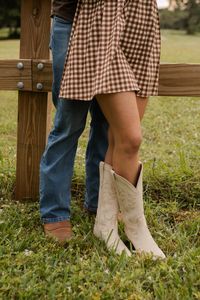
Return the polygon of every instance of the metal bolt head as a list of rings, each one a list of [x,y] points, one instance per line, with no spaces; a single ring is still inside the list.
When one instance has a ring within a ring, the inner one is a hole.
[[[18,90],[19,89],[23,89],[24,87],[24,83],[22,82],[18,82],[17,85]]]
[[[18,62],[20,63],[17,63],[17,68],[20,70],[24,68],[24,64],[22,62]]]
[[[42,70],[44,68],[44,64],[43,63],[39,63],[37,66],[38,70]]]
[[[43,88],[43,84],[41,83],[37,83],[37,85],[36,86],[38,90],[42,90]]]

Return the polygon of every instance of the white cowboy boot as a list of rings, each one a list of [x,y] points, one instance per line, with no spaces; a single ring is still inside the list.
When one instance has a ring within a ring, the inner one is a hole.
[[[140,161],[140,172],[138,180],[136,187],[127,180],[121,176],[112,171],[113,176],[119,204],[122,213],[122,217],[125,227],[125,232],[128,238],[132,243],[136,250],[136,251],[140,252],[144,251],[145,252],[152,253],[154,258],[165,258],[165,255],[157,245],[152,237],[150,232],[147,226],[146,219],[144,215],[143,200],[143,186],[142,182],[143,166]]]
[[[131,253],[120,238],[118,234],[118,225],[117,218],[119,210],[116,194],[114,187],[113,177],[111,172],[113,168],[108,164],[104,162],[100,162],[99,166],[100,176],[99,194],[98,201],[98,205],[94,228],[93,232],[95,236],[99,238],[105,242],[108,249],[114,249],[117,254],[122,254],[123,250],[129,256],[131,256]]]

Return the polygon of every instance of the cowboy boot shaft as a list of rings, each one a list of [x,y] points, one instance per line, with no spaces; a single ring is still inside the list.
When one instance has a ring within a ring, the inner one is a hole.
[[[100,173],[100,180],[99,195],[97,213],[95,220],[94,229],[93,231],[94,235],[105,242],[108,249],[114,249],[117,254],[121,254],[124,250],[128,256],[132,255],[128,249],[125,245],[120,238],[118,234],[118,223],[117,221],[119,209],[117,200],[116,193],[114,186],[113,178],[111,173],[112,169],[110,165],[100,161],[99,169]]]
[[[146,220],[144,213],[143,198],[143,189],[142,178],[143,170],[143,166],[140,162],[140,167],[138,181],[136,187],[130,182],[121,176],[113,172],[114,183],[118,199],[119,206],[121,210],[122,214],[122,218],[124,222],[126,235],[135,247],[136,251],[143,252],[152,253],[155,257],[159,257],[164,258],[165,256],[164,254],[155,242],[148,228]]]

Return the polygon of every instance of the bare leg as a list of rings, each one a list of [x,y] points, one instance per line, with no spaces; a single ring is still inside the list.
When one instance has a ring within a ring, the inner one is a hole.
[[[109,126],[108,133],[108,147],[105,157],[105,162],[112,166],[113,164],[113,158],[114,142],[114,137],[112,133],[111,129]]]
[[[138,170],[138,159],[139,161],[138,152],[142,137],[140,122],[143,116],[148,100],[147,98],[140,99],[136,97],[134,92],[122,92],[118,93],[106,94],[97,95],[96,97],[103,112],[108,121],[110,126],[109,133],[109,145],[105,160],[108,163],[112,165],[116,173],[124,177],[132,183],[136,185]]]
[[[114,137],[111,128],[109,127],[108,135],[108,139],[109,143],[108,149],[106,153],[105,160],[105,162],[111,165],[114,165],[112,164],[112,160],[114,145]],[[138,97],[136,95],[138,109],[140,118],[140,121],[142,121],[148,101],[148,98],[144,98]]]
[[[119,210],[114,204],[118,203],[122,214],[122,218],[125,225],[125,234],[132,243],[137,251],[153,254],[153,258],[165,258],[165,255],[153,239],[147,225],[146,220],[144,215],[143,202],[142,175],[143,170],[142,165],[139,173],[138,170],[138,154],[142,136],[140,123],[144,113],[147,102],[147,99],[136,99],[135,93],[131,92],[117,93],[102,95],[96,97],[106,118],[110,126],[110,137],[112,145],[109,149],[109,160],[112,164],[114,170],[113,177],[114,189],[118,192],[111,194],[111,184],[108,184],[108,177],[106,181],[107,184],[102,184],[99,200],[100,205],[98,207],[97,214],[97,218],[95,222],[95,228],[96,236],[103,236],[104,241],[107,236],[108,231],[112,229],[115,233],[114,238],[120,242],[116,226],[111,223],[107,222],[105,227],[105,215],[110,213],[108,220],[115,220]],[[106,209],[107,200],[110,195],[110,206]],[[122,242],[119,253],[123,250],[127,251]],[[137,194],[133,186],[136,185],[138,178],[140,180],[137,186]],[[101,167],[111,168],[102,163]],[[117,200],[112,202],[113,198]],[[129,182],[124,179],[125,177]],[[105,231],[106,235],[103,235]]]

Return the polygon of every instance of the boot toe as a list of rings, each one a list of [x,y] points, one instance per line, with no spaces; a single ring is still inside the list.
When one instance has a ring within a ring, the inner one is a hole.
[[[60,222],[50,223],[44,224],[44,231],[45,235],[55,240],[61,244],[65,244],[64,243],[69,241],[72,237],[72,230],[70,221],[62,221]]]

